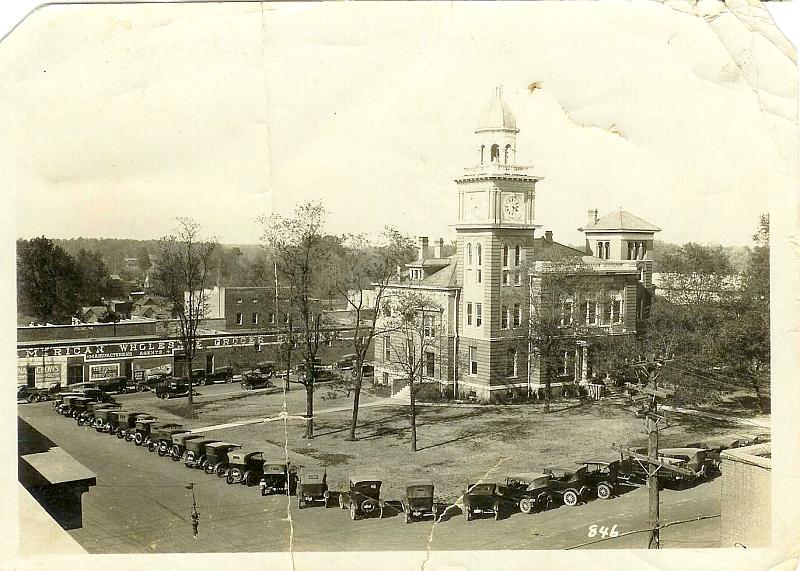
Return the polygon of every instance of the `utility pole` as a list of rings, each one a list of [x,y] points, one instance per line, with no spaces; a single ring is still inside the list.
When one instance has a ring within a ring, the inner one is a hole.
[[[671,390],[658,388],[658,380],[663,370],[664,365],[672,359],[654,359],[650,361],[635,363],[630,366],[637,367],[640,377],[646,377],[645,387],[629,386],[629,388],[640,393],[640,397],[634,397],[635,401],[646,399],[650,401],[645,414],[646,429],[648,436],[648,451],[647,456],[635,453],[615,445],[611,445],[623,454],[631,457],[645,469],[647,474],[647,485],[649,489],[649,521],[651,528],[651,532],[648,543],[648,549],[660,549],[660,509],[658,472],[663,469],[681,474],[685,476],[692,476],[693,472],[686,469],[671,465],[660,461],[658,455],[660,424],[666,419],[658,413],[659,398],[670,398],[675,392]]]
[[[191,519],[193,536],[196,540],[198,534],[199,520],[199,513],[197,510],[196,500],[195,496],[194,489],[195,484],[192,482],[185,488],[191,490],[192,494],[192,504]]]

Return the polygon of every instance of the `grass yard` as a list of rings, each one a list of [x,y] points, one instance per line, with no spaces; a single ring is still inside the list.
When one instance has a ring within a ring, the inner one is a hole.
[[[539,405],[482,406],[468,407],[420,406],[417,423],[418,451],[411,453],[408,406],[398,402],[362,408],[357,442],[347,441],[351,410],[325,412],[325,408],[348,406],[350,399],[341,398],[326,403],[318,399],[314,440],[303,439],[304,422],[298,419],[282,420],[212,431],[209,435],[264,450],[266,456],[282,455],[287,435],[291,461],[301,464],[327,467],[331,489],[344,489],[348,475],[367,472],[383,479],[386,498],[398,498],[405,482],[416,477],[427,477],[434,480],[438,496],[444,499],[458,497],[469,480],[485,477],[499,479],[509,474],[546,465],[571,464],[583,458],[614,456],[610,443],[645,445],[644,422],[624,407],[600,402],[555,404],[557,411],[544,416]],[[199,425],[228,422],[236,419],[276,415],[282,406],[281,395],[237,397],[198,407]],[[733,431],[736,425],[696,417],[674,416],[661,435],[661,446],[667,446]],[[292,397],[304,396],[300,390],[290,395],[290,413],[302,412],[304,407]]]

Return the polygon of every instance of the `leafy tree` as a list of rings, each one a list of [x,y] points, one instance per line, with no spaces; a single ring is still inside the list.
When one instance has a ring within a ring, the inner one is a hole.
[[[137,265],[140,270],[145,273],[152,267],[152,263],[149,252],[146,246],[142,245],[137,250],[136,256],[137,258]]]
[[[41,323],[70,323],[72,317],[80,310],[81,272],[74,258],[62,248],[54,245],[52,241],[44,237],[17,241],[17,280],[18,302],[21,311],[36,318]]]
[[[76,262],[81,274],[81,282],[80,299],[83,304],[88,305],[99,305],[101,298],[107,295],[107,289],[108,271],[99,252],[82,248],[78,252]]]
[[[350,427],[349,440],[354,440],[357,426],[360,396],[363,379],[363,366],[367,358],[367,354],[376,336],[383,331],[378,325],[380,307],[387,289],[398,265],[402,265],[414,259],[416,249],[412,239],[393,228],[386,227],[379,242],[373,243],[363,234],[346,236],[342,240],[345,250],[339,261],[339,278],[334,292],[347,299],[348,308],[355,314],[352,346],[355,356],[352,380],[352,390],[354,394],[352,419]]]
[[[387,337],[389,358],[390,365],[399,370],[409,382],[410,406],[411,446],[412,451],[417,451],[416,408],[416,392],[422,381],[426,360],[426,355],[432,351],[435,355],[441,324],[442,309],[434,299],[418,291],[410,290],[395,293],[384,303],[390,303],[391,315],[384,320],[384,333],[391,332]]]
[[[306,388],[306,430],[303,438],[314,438],[314,423],[313,416],[315,383],[317,374],[315,366],[318,352],[324,341],[324,316],[322,311],[315,311],[314,293],[318,290],[326,265],[327,250],[323,236],[326,212],[320,201],[313,201],[299,204],[290,216],[275,215],[260,218],[264,228],[262,238],[267,250],[272,253],[278,275],[284,286],[292,312],[296,315],[292,327],[304,361],[305,373],[298,381]]]
[[[201,238],[199,224],[188,218],[176,218],[178,226],[174,234],[167,235],[160,240],[160,250],[153,274],[153,290],[170,304],[179,326],[179,335],[184,358],[188,365],[188,380],[190,388],[188,395],[189,406],[193,404],[191,385],[192,381],[192,363],[197,354],[198,337],[197,330],[207,308],[207,289],[213,269],[212,262],[212,255],[216,247],[216,241]]]

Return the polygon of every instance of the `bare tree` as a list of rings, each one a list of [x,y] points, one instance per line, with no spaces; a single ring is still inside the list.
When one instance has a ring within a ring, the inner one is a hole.
[[[161,238],[159,242],[160,253],[153,272],[154,291],[165,298],[178,322],[178,330],[184,358],[188,365],[188,401],[191,407],[193,403],[192,382],[192,364],[198,349],[198,328],[207,311],[207,286],[214,268],[212,255],[217,245],[214,240],[200,238],[200,224],[188,218],[176,218],[178,225],[174,233]]]
[[[385,335],[388,340],[389,364],[399,370],[408,381],[410,398],[411,451],[417,451],[416,413],[415,395],[423,377],[428,352],[435,355],[441,324],[442,308],[430,297],[418,291],[411,290],[398,293],[385,301],[389,306],[391,314],[386,320],[386,330],[392,332]]]
[[[323,277],[327,249],[323,233],[326,212],[322,204],[316,201],[299,204],[290,216],[274,215],[259,219],[265,228],[261,239],[273,254],[278,276],[284,281],[288,297],[288,304],[295,317],[292,321],[293,332],[302,352],[306,372],[298,380],[306,388],[306,425],[305,438],[314,438],[313,408],[314,404],[314,390],[317,373],[315,365],[318,351],[324,342],[323,331],[323,318],[321,308],[317,308],[313,295]]]
[[[346,297],[348,306],[354,314],[353,349],[355,356],[351,384],[354,395],[352,420],[348,440],[355,440],[358,417],[360,396],[363,379],[363,366],[367,358],[367,354],[376,336],[383,331],[377,324],[382,300],[398,265],[403,265],[414,257],[415,247],[412,240],[395,229],[386,227],[378,244],[372,243],[363,234],[346,236],[343,242],[346,248],[342,261],[342,275],[339,292]]]

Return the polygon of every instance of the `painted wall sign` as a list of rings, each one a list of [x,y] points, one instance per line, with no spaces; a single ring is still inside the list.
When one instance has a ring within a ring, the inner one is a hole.
[[[42,383],[53,383],[62,381],[62,364],[48,364],[46,365],[39,365],[35,366],[35,380],[37,384]],[[27,366],[18,366],[18,384],[26,384],[27,380]]]
[[[89,381],[95,381],[119,376],[120,367],[120,363],[112,363],[106,364],[89,365]]]

